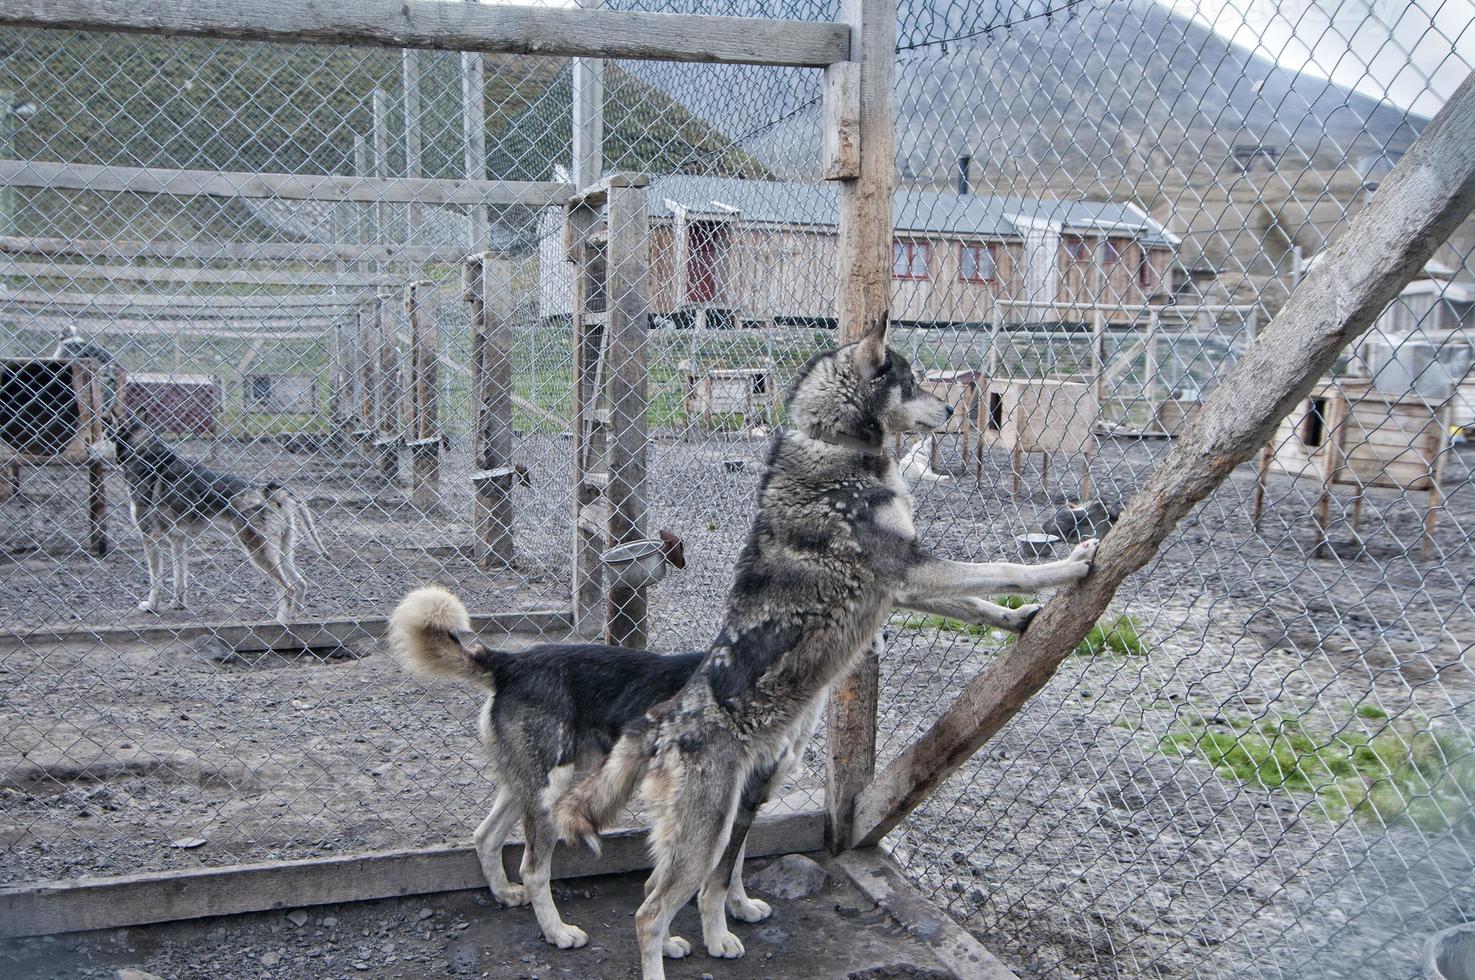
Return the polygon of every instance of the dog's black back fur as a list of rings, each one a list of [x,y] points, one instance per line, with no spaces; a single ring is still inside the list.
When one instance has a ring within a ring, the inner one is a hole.
[[[640,724],[651,707],[675,696],[701,662],[705,653],[693,652],[666,655],[592,643],[539,645],[522,652],[498,652],[477,659],[490,670],[496,692],[490,709],[493,732],[505,740],[513,726],[546,725],[556,729],[557,754],[548,765],[573,764],[583,741],[604,754],[631,724]]]

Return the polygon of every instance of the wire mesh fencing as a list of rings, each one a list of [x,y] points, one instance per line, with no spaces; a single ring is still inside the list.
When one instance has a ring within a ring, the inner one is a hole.
[[[700,649],[715,630],[788,379],[836,334],[838,188],[820,181],[821,79],[813,70],[612,61],[590,72],[562,60],[12,30],[0,74],[3,462],[0,819],[8,882],[232,863],[463,840],[492,799],[472,694],[411,679],[377,646],[383,618],[406,590],[432,580],[451,585],[508,645],[570,638],[585,612],[602,633],[606,594],[578,588],[610,543],[674,532],[687,564],[637,594],[653,649]],[[1463,226],[1332,374],[1295,407],[1266,450],[1195,511],[1040,696],[886,841],[906,874],[1024,975],[1412,976],[1427,936],[1469,915],[1471,752],[1469,461],[1463,437],[1471,418],[1469,229]],[[1041,560],[1104,528],[1467,71],[1468,39],[1448,11],[1353,0],[1333,4],[904,1],[898,16],[893,341],[958,410],[946,431],[893,446],[917,499],[917,525],[928,546],[952,558]],[[306,593],[289,642],[273,625],[281,591],[217,521],[193,543],[185,609],[163,563],[156,604],[124,471],[105,459],[114,407],[214,471],[286,488],[309,508],[326,548],[295,550]],[[878,764],[895,759],[1010,640],[986,627],[898,613],[883,661]],[[578,161],[574,102],[600,106],[599,172],[646,175],[621,201],[565,211]],[[834,20],[837,4],[610,4],[617,8]],[[810,811],[822,803],[823,735],[775,808]]]

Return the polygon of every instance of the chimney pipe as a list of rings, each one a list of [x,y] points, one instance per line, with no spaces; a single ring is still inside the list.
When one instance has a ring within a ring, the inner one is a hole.
[[[971,168],[972,156],[965,154],[958,157],[957,189],[958,195],[967,195],[971,193]]]

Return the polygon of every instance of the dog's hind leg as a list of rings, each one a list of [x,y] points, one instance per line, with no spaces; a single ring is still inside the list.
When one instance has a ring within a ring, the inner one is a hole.
[[[768,798],[779,775],[781,763],[765,762],[750,771],[737,805],[724,852],[702,887],[698,897],[704,940],[709,955],[721,958],[743,957],[745,951],[742,941],[728,929],[724,911],[730,909],[735,918],[748,922],[759,922],[771,915],[771,906],[748,898],[742,880],[742,866],[747,836],[759,808]]]
[[[551,861],[559,838],[551,817],[551,806],[573,781],[574,765],[555,766],[548,774],[548,786],[541,795],[542,800],[530,800],[525,804],[523,816],[525,843],[521,872],[524,887],[546,941],[562,949],[579,948],[588,943],[588,934],[579,928],[563,922],[551,894]]]
[[[706,772],[693,760],[686,763],[685,772],[673,779],[670,773],[657,773],[669,780],[668,798],[661,801],[660,812],[651,835],[651,846],[655,856],[655,867],[646,885],[646,898],[635,915],[643,980],[665,980],[663,957],[682,958],[690,952],[690,944],[680,937],[668,935],[670,924],[677,911],[711,878],[732,833],[739,793],[733,777],[734,759],[724,760],[727,764],[712,759]]]
[[[286,576],[281,568],[271,542],[256,529],[248,524],[242,524],[237,531],[238,541],[248,558],[278,589],[280,594],[277,617],[278,622],[284,626],[292,622],[294,585]]]
[[[520,885],[513,885],[507,877],[502,852],[504,843],[519,815],[514,795],[504,788],[499,790],[492,807],[487,816],[473,833],[473,842],[485,878],[494,896],[501,904],[514,907],[527,904],[525,889]]]

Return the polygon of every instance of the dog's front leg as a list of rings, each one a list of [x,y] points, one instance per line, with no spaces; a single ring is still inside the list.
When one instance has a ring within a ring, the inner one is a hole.
[[[140,611],[155,612],[159,609],[163,572],[163,556],[162,541],[159,536],[146,532],[142,534],[144,553],[149,579],[149,591],[147,597],[136,605]]]
[[[905,594],[940,599],[973,596],[977,597],[1007,591],[1031,591],[1067,584],[1084,578],[1089,574],[1098,543],[1091,539],[1078,545],[1066,559],[1037,565],[996,562],[975,563],[961,562],[927,556],[907,570],[902,589]]]
[[[175,609],[183,609],[187,607],[189,569],[188,543],[181,537],[176,535],[169,540],[170,555],[172,570],[172,585],[173,593],[171,607]]]
[[[1013,608],[979,598],[970,596],[941,599],[908,593],[897,597],[894,605],[905,610],[944,617],[972,625],[982,625],[1000,629],[1013,633],[1022,633],[1041,606],[1037,604],[1028,604]]]

